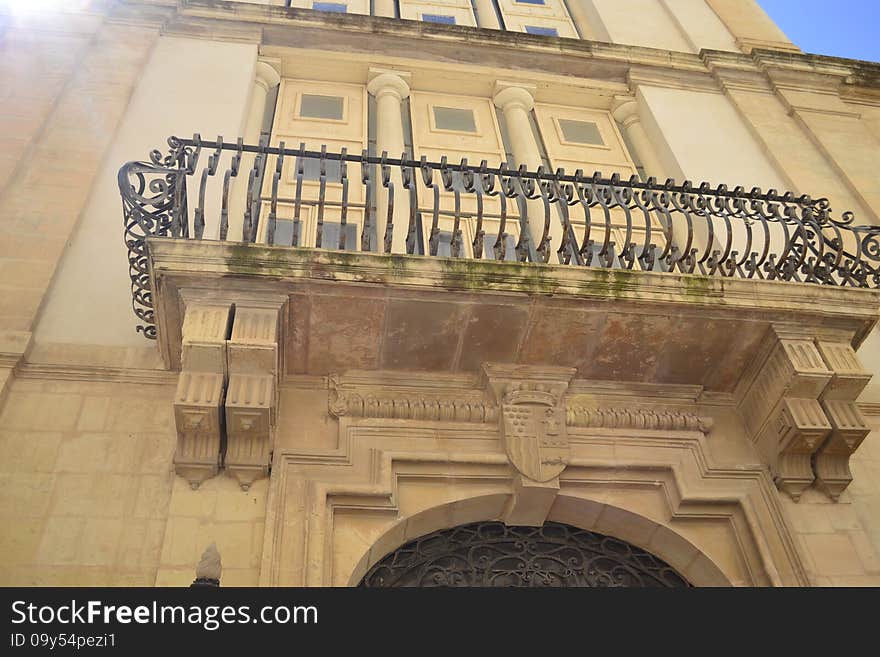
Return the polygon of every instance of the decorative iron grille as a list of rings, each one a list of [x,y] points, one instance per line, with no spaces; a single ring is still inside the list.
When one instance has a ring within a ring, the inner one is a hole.
[[[552,522],[540,527],[509,527],[500,522],[481,522],[438,531],[411,542],[388,555],[372,567],[360,583],[364,587],[690,587],[689,583],[669,565],[647,552],[618,539]]]
[[[880,227],[855,226],[852,212],[834,220],[827,199],[721,185],[647,181],[574,172],[489,167],[485,160],[478,165],[412,159],[331,152],[268,146],[265,138],[259,145],[204,141],[197,134],[191,139],[169,138],[169,152],[152,151],[149,162],[127,162],[119,172],[134,309],[146,338],[157,337],[145,242],[151,236],[191,239],[216,239],[275,245],[391,252],[395,217],[406,217],[406,254],[549,262],[553,253],[559,264],[872,288],[880,287]],[[240,216],[234,217],[230,194],[237,184],[246,190]],[[216,213],[206,211],[209,181],[223,169],[222,184],[214,182]],[[198,199],[191,218],[187,191]],[[207,227],[207,214],[217,214],[217,223]],[[291,228],[282,236],[278,229],[282,224]],[[394,212],[395,204],[403,204],[405,212]],[[253,164],[243,167],[243,158],[253,159]],[[229,166],[219,166],[225,156]]]

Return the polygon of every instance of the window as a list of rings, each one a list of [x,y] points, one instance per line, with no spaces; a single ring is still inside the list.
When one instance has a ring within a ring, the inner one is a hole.
[[[476,133],[477,130],[473,111],[468,109],[450,108],[446,107],[434,106],[433,111],[435,128],[441,130]]]
[[[303,118],[311,118],[335,120],[344,120],[344,98],[342,97],[311,94],[302,94],[300,105],[300,109],[299,116]]]
[[[442,15],[427,14],[423,14],[422,17],[423,21],[428,22],[455,25],[456,21],[454,16]]]
[[[595,122],[583,121],[567,119],[558,119],[559,126],[565,141],[573,143],[592,145],[604,145],[604,141],[597,125]]]
[[[515,0],[517,3],[521,4],[544,5],[545,5],[545,0]]]
[[[525,27],[525,31],[530,34],[536,35],[556,37],[558,36],[558,32],[556,28],[543,27],[539,26],[533,26],[527,25]]]
[[[343,13],[347,13],[347,4],[328,2],[313,2],[312,8],[316,10],[328,12]]]
[[[303,179],[309,181],[320,181],[320,160],[316,158],[306,157],[302,158],[303,172]],[[324,164],[325,178],[326,182],[331,183],[340,183],[341,171],[340,160],[325,160]],[[295,167],[293,171],[294,178],[298,174],[300,161],[301,158],[297,157]]]

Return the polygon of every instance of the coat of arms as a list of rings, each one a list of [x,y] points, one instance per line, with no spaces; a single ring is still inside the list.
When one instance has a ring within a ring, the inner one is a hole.
[[[548,391],[519,389],[510,390],[502,403],[502,431],[506,451],[513,465],[525,476],[537,482],[547,482],[560,474],[567,465],[570,451],[567,437],[565,409],[556,405],[554,395]]]

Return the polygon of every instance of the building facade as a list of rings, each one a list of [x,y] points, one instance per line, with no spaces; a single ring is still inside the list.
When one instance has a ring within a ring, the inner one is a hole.
[[[1,13],[0,286],[0,585],[189,585],[203,548],[216,542],[228,586],[551,585],[835,586],[880,585],[880,381],[880,294],[880,188],[874,164],[880,150],[880,65],[802,53],[752,0],[379,0],[228,2],[218,0],[82,0],[44,9]]]

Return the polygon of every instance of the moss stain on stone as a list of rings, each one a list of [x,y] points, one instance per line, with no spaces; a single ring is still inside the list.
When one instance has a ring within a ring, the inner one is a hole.
[[[542,264],[447,258],[422,258],[423,264],[440,268],[440,286],[449,290],[518,292],[526,294],[556,295],[563,286],[571,285],[581,294],[616,299],[628,298],[649,280],[644,272],[621,269],[591,268],[576,268],[585,275],[574,282],[558,278],[559,268]],[[303,261],[310,263],[312,272],[323,279],[334,279],[339,270],[348,270],[358,280],[380,284],[396,282],[403,283],[408,277],[422,275],[421,267],[410,267],[409,256],[369,254],[344,251],[270,247],[261,245],[228,244],[230,254],[226,262],[230,272],[235,274],[280,278],[290,275],[290,264]],[[723,280],[720,290],[712,277],[694,274],[679,276],[679,293],[694,300],[712,297],[715,302],[723,303]],[[360,277],[356,273],[357,268],[375,264],[377,259],[384,259],[386,275]]]

